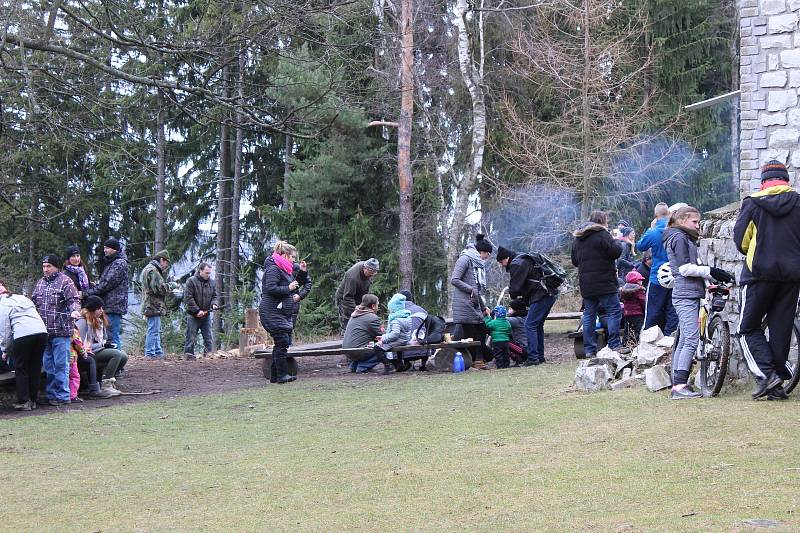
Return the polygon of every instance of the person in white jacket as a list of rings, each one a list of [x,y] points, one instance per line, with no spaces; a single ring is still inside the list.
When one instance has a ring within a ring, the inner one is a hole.
[[[0,281],[0,347],[3,359],[12,359],[15,372],[15,378],[18,403],[14,404],[14,409],[28,411],[36,408],[37,402],[43,355],[48,339],[47,329],[33,302],[24,296],[13,294]]]

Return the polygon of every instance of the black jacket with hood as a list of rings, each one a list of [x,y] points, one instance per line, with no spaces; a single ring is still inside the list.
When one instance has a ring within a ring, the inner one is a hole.
[[[295,280],[294,274],[289,274],[280,268],[270,255],[265,261],[262,283],[262,293],[259,308],[260,321],[265,329],[270,333],[285,332],[291,332],[294,326],[293,319],[294,311],[297,304],[292,298],[298,291],[289,289],[289,285]]]
[[[796,282],[800,281],[800,195],[787,184],[771,187],[755,193],[744,199],[739,216],[734,227],[734,240],[739,251],[747,257],[738,283],[743,284],[754,281],[777,281]]]
[[[542,271],[529,254],[522,254],[513,252],[507,267],[510,276],[509,287],[509,294],[512,299],[521,298],[528,306],[534,303],[549,295],[555,295],[557,292],[551,294],[541,285]]]
[[[587,222],[572,234],[575,238],[571,252],[571,259],[574,266],[578,267],[579,275],[579,285],[582,297],[595,297],[610,294],[617,294],[619,285],[616,270],[615,261],[622,253],[622,245],[612,237],[605,226],[591,222]]]

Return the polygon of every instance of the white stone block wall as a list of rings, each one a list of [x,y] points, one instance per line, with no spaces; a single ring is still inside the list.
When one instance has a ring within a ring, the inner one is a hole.
[[[798,104],[800,85],[800,0],[740,0],[740,87],[741,91],[740,154],[740,193],[743,198],[760,187],[760,168],[767,160],[776,159],[787,165],[793,185],[800,185],[800,108]]]

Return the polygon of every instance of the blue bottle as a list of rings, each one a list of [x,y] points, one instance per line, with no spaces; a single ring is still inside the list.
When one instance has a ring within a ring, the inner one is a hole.
[[[463,356],[461,352],[456,352],[453,361],[453,373],[459,372],[463,372],[465,369],[465,364]]]

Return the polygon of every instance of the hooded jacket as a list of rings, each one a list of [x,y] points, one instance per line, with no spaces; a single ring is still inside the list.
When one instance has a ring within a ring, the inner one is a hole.
[[[184,293],[184,300],[186,311],[189,315],[196,317],[199,311],[210,311],[212,307],[218,304],[217,297],[215,280],[209,278],[208,280],[201,278],[198,272],[186,281]]]
[[[453,323],[460,324],[482,324],[484,304],[481,293],[484,288],[480,286],[478,276],[485,276],[485,268],[484,263],[474,246],[470,244],[464,249],[454,265],[450,282],[453,286],[452,305]]]
[[[264,272],[262,279],[262,291],[259,312],[261,323],[268,332],[291,332],[293,328],[293,318],[294,310],[297,304],[292,297],[298,290],[290,291],[289,286],[294,279],[293,275],[288,274],[277,265],[270,255],[265,261]]]
[[[507,267],[510,276],[509,285],[509,294],[512,299],[521,298],[526,304],[530,305],[549,295],[554,295],[558,293],[551,294],[541,285],[542,271],[529,254],[521,254],[513,252]]]
[[[623,312],[624,316],[645,316],[646,298],[644,286],[634,283],[625,283],[620,289],[620,296],[623,306]]]
[[[739,216],[734,227],[734,240],[739,251],[747,256],[739,281],[741,285],[753,281],[800,281],[800,195],[786,184],[767,188],[744,199]]]
[[[0,298],[0,347],[4,353],[11,349],[13,340],[32,335],[47,333],[47,329],[34,304],[31,300],[21,295],[2,294]]]
[[[158,260],[152,259],[143,270],[141,274],[142,298],[142,305],[143,315],[147,317],[163,316],[167,315],[166,298],[170,290],[169,284],[165,281],[163,273]]]
[[[96,284],[88,289],[82,296],[87,297],[91,295],[96,295],[103,299],[103,308],[106,313],[123,315],[127,313],[128,306],[129,273],[127,256],[123,250],[103,258],[103,265],[102,273]]]
[[[668,261],[668,257],[665,249],[663,245],[663,233],[667,225],[667,218],[657,219],[655,226],[645,232],[636,244],[636,249],[640,252],[650,251],[652,256],[652,263],[648,281],[658,284],[657,274],[660,266]]]
[[[663,234],[664,246],[667,252],[674,281],[672,292],[672,297],[690,299],[701,298],[705,296],[705,279],[711,279],[709,266],[700,265],[698,261],[697,246],[690,236],[683,230],[678,227],[671,227],[664,230]]]
[[[381,336],[381,321],[377,314],[369,307],[365,307],[359,304],[353,312],[348,322],[342,342],[342,348],[360,348],[366,346],[371,342],[374,342],[376,337]]]
[[[31,300],[35,305],[46,326],[49,337],[70,337],[74,328],[74,321],[70,316],[72,312],[80,310],[80,301],[77,294],[77,290],[71,280],[63,272],[59,271],[51,275],[42,277],[37,283],[32,294]]]
[[[584,297],[596,297],[609,294],[616,294],[619,286],[616,270],[615,261],[622,253],[622,248],[619,242],[614,239],[604,226],[589,221],[573,233],[575,238],[571,252],[572,264],[578,268],[580,293]]]

